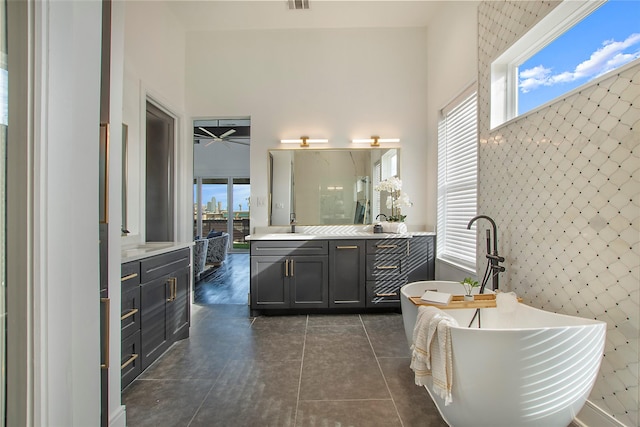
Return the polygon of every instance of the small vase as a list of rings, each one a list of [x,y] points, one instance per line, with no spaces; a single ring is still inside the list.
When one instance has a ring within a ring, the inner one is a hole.
[[[474,301],[474,296],[472,295],[464,295],[464,301],[472,301],[470,302]]]

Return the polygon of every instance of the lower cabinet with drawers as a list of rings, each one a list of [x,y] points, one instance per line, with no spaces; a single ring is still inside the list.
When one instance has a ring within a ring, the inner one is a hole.
[[[175,341],[188,337],[190,321],[190,275],[189,271],[190,249],[186,248],[122,264],[121,269],[122,310],[121,321],[122,354],[121,363],[122,388],[124,388],[153,362]]]
[[[400,305],[400,288],[407,283],[407,275],[406,268],[408,244],[408,239],[387,239],[383,240],[367,240],[367,263],[367,271],[366,275],[367,281],[367,307],[371,307],[389,305],[396,307]]]
[[[418,251],[411,256],[412,238],[384,238],[308,240],[250,240],[251,263],[250,298],[251,309],[259,311],[321,309],[331,310],[348,309],[391,308],[396,309],[400,307],[400,288],[410,280],[433,280],[433,272],[424,265],[431,266],[432,259],[421,258],[427,256],[434,258],[435,252]],[[425,236],[432,240],[436,236]]]

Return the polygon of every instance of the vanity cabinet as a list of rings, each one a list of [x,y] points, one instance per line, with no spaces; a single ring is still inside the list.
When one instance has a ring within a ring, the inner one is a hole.
[[[140,344],[140,263],[136,261],[122,264],[121,269],[121,338],[122,342],[121,347],[121,387],[124,388],[136,377],[141,373]]]
[[[389,308],[396,309],[400,307],[400,288],[410,281],[433,280],[435,263],[435,235],[425,233],[412,236],[394,237],[335,238],[304,240],[280,240],[250,240],[251,266],[251,310],[324,309],[328,310]]]
[[[381,239],[377,240],[367,240],[366,253],[366,284],[367,296],[366,307],[378,307],[385,306],[398,307],[400,303],[400,287],[407,283],[407,273],[406,266],[408,250],[408,243],[409,239]]]
[[[323,308],[328,307],[328,245],[326,241],[255,241],[251,242],[251,310]]]
[[[366,252],[365,240],[331,240],[329,243],[329,307],[358,308],[365,307],[366,303],[366,278],[365,274]]]
[[[188,337],[190,303],[189,298],[189,264],[190,252],[188,248],[144,259],[140,261],[141,275],[141,348],[142,370],[146,369],[155,360],[176,340]]]
[[[418,281],[435,280],[435,263],[436,235],[415,235],[408,241],[408,262],[407,267],[408,283]]]
[[[190,320],[190,249],[186,248],[122,264],[121,271],[122,304],[121,323],[122,354],[121,363],[122,388],[124,388],[164,352],[173,342],[188,337]]]

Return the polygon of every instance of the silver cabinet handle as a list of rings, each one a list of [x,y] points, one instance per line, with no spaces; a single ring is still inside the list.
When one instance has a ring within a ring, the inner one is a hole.
[[[375,268],[379,270],[385,270],[396,269],[400,268],[396,265],[392,266],[376,266]]]
[[[347,246],[337,246],[336,249],[341,249],[339,250],[346,249],[358,249],[358,246],[356,245],[349,245]]]

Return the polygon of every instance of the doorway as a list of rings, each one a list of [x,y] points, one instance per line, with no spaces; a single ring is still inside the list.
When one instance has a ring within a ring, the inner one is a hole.
[[[226,232],[229,236],[229,241],[226,258],[220,265],[208,270],[194,286],[194,301],[198,304],[247,304],[249,289],[249,245],[245,238],[250,232],[250,118],[217,118],[194,120],[193,124],[194,136],[194,175],[193,179],[194,213],[193,237],[207,237],[210,232]]]
[[[146,106],[146,182],[145,192],[146,242],[170,242],[174,240],[174,155],[175,133],[175,119],[148,100]]]

